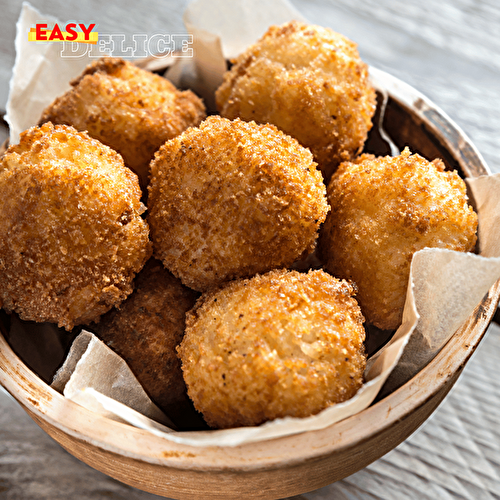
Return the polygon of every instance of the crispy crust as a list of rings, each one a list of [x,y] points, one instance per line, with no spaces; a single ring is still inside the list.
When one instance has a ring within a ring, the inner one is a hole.
[[[237,120],[233,122],[214,116],[204,121],[199,128],[191,128],[178,137],[168,142],[160,149],[151,165],[152,180],[149,189],[149,219],[155,254],[173,274],[179,277],[185,285],[200,291],[233,278],[249,276],[275,268],[289,265],[300,256],[313,250],[319,226],[324,221],[328,209],[325,186],[309,151],[271,125],[258,125]]]
[[[10,147],[0,160],[0,300],[6,310],[18,312],[22,319],[57,323],[69,330],[75,325],[88,323],[125,299],[132,290],[131,283],[135,273],[139,271],[151,253],[147,224],[139,215],[145,210],[140,201],[141,193],[136,175],[123,165],[121,157],[109,148],[68,126],[54,126],[49,123],[39,127],[34,127],[23,133],[19,144]]]
[[[184,339],[178,349],[189,395],[210,426],[217,428],[258,425],[268,420],[287,416],[308,417],[331,405],[351,398],[362,385],[365,363],[363,318],[353,295],[354,289],[349,283],[335,279],[323,271],[311,271],[307,274],[291,271],[279,270],[247,280],[234,281],[222,289],[205,293],[187,317],[187,326]]]
[[[186,427],[186,419],[192,419],[179,359],[175,349],[184,336],[186,312],[193,307],[198,297],[197,293],[183,286],[180,281],[167,271],[159,261],[151,258],[144,268],[136,277],[134,291],[118,309],[114,309],[105,314],[93,328],[99,338],[123,358],[153,401],[181,427]]]
[[[444,165],[440,160],[428,161],[406,149],[399,157],[376,157],[364,154],[358,161],[341,165],[328,186],[328,198],[332,209],[322,229],[320,240],[320,251],[327,270],[338,277],[353,280],[359,288],[357,299],[368,322],[382,329],[395,329],[401,322],[412,256],[415,252],[426,247],[437,247],[467,252],[473,250],[476,242],[477,216],[467,202],[466,185],[456,172],[445,171]]]
[[[122,155],[126,165],[138,174],[142,187],[147,187],[149,175],[149,164],[155,152],[165,141],[178,135],[188,127],[197,125],[205,118],[205,109],[201,100],[191,91],[179,91],[166,79],[137,67],[130,63],[118,58],[104,58],[94,62],[86,68],[82,75],[71,82],[73,88],[55,100],[43,113],[40,123],[50,121],[54,123],[71,125],[81,131],[88,131],[89,135],[116,150]]]
[[[343,36],[327,28],[292,21],[281,26],[272,26],[258,42],[250,47],[234,61],[233,67],[225,74],[223,83],[216,93],[216,102],[222,116],[232,119],[238,117],[246,121],[253,120],[259,123],[272,123],[311,150],[327,181],[340,162],[353,159],[361,150],[372,125],[371,118],[375,111],[375,92],[368,80],[368,66],[361,61],[355,44]]]

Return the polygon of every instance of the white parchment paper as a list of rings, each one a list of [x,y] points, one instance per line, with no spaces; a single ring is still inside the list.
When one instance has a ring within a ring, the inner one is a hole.
[[[28,31],[39,22],[56,23],[58,20],[39,12],[27,2],[23,2],[21,13],[16,26],[17,30],[15,42],[16,56],[13,74],[11,78],[5,118],[9,126],[10,132],[9,143],[14,144],[19,143],[19,134],[23,131],[37,123],[45,107],[70,88],[70,81],[81,73],[91,60],[102,55],[110,55],[109,51],[101,50],[98,46],[94,46],[82,56],[61,58],[62,43],[54,43],[28,42]]]
[[[144,416],[174,428],[170,420],[150,399],[124,360],[110,349],[92,333],[83,330],[75,340],[63,366],[58,370],[51,385],[56,390],[60,391],[67,397],[76,401],[84,400],[86,389],[97,387],[101,393],[131,408],[141,412]],[[116,420],[123,421],[118,414],[108,413],[107,416]],[[99,411],[96,407],[92,405],[93,400],[89,398],[89,404],[84,404],[87,408]]]
[[[69,360],[59,375],[58,387],[68,397],[93,410],[148,430],[162,438],[191,445],[233,446],[326,427],[358,412],[370,405],[391,373],[391,380],[394,387],[411,377],[430,361],[471,313],[494,282],[500,278],[500,246],[496,237],[500,229],[500,175],[468,180],[479,216],[480,255],[459,253],[440,249],[426,249],[416,253],[413,259],[403,322],[388,345],[370,359],[365,374],[366,382],[356,396],[347,402],[333,406],[314,416],[302,419],[290,418],[280,419],[255,427],[215,431],[177,432],[150,419],[146,402],[130,404],[130,388],[113,378],[115,371],[106,367],[107,348],[96,343],[88,334],[80,346],[75,345],[77,364]],[[186,25],[194,35],[195,58],[194,63],[198,76],[197,83],[208,95],[212,95],[225,70],[225,58],[234,56],[248,44],[257,40],[269,25],[302,17],[284,0],[261,0],[254,2],[248,12],[248,2],[223,0],[197,0],[190,5],[185,14]],[[79,74],[87,62],[81,60],[76,64],[60,59],[56,50],[27,42],[26,28],[42,16],[25,3],[19,22],[16,43],[17,55],[8,106],[11,141],[15,142],[20,131],[37,123],[43,108],[67,88],[67,82]],[[44,74],[44,84],[40,87],[36,82]],[[87,370],[92,370],[92,376],[88,377]]]
[[[278,25],[293,20],[305,21],[301,14],[286,0],[275,0],[268,2],[259,1],[255,2],[219,0],[195,0],[189,4],[184,14],[183,18],[187,31],[193,34],[194,62],[198,77],[194,85],[195,89],[203,98],[207,105],[208,109],[215,110],[215,91],[222,82],[222,76],[226,69],[226,61],[234,58],[263,35],[270,25],[274,24]]]

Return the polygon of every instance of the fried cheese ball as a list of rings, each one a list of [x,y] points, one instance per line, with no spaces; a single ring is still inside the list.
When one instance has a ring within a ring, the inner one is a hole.
[[[184,428],[192,424],[199,424],[199,420],[195,417],[187,393],[176,348],[183,338],[184,333],[186,312],[193,307],[198,297],[197,293],[184,286],[155,259],[150,259],[143,269],[136,277],[134,291],[121,305],[105,314],[93,328],[99,338],[124,359],[154,403],[164,411],[178,426]]]
[[[336,276],[352,280],[359,289],[357,298],[367,322],[383,329],[395,329],[401,323],[412,257],[415,252],[426,247],[435,247],[467,252],[473,250],[476,242],[477,215],[468,204],[465,184],[455,171],[445,171],[445,166],[441,160],[428,161],[417,154],[412,155],[407,147],[399,157],[377,157],[363,154],[357,161],[342,164],[332,178],[328,188],[328,198],[332,208],[322,229],[319,248],[327,270]]]
[[[216,93],[217,106],[222,116],[232,119],[238,117],[246,121],[253,120],[259,123],[271,123],[298,140],[304,146],[310,148],[326,180],[330,178],[332,173],[341,161],[351,160],[361,151],[372,124],[371,120],[376,108],[375,92],[369,81],[367,65],[361,61],[355,43],[328,28],[293,21],[280,26],[272,26],[262,38],[237,58]]]
[[[23,320],[55,323],[69,330],[75,325],[89,323],[125,299],[132,291],[132,280],[151,254],[148,226],[140,215],[146,209],[140,201],[141,193],[136,175],[124,165],[119,154],[95,140],[69,126],[57,126],[47,123],[40,127],[34,127],[24,132],[18,145],[10,146],[0,161],[0,305],[8,312],[17,312]]]
[[[252,122],[232,121],[216,116],[207,118],[198,128],[192,128],[166,143],[157,153],[151,165],[151,182],[149,188],[149,221],[155,256],[187,286],[200,291],[234,278],[250,276],[276,268],[288,266],[303,254],[309,253],[314,249],[319,226],[325,219],[328,209],[325,186],[309,151],[271,125],[257,125]]]
[[[338,280],[320,270],[310,271],[307,275],[296,271],[276,270],[253,278],[234,281],[221,289],[208,292],[201,297],[192,311],[188,313],[185,336],[178,350],[189,395],[210,426],[216,428],[258,425],[280,417],[306,417],[352,397],[362,385],[365,365],[363,318],[353,294],[353,286],[347,282]]]
[[[73,88],[58,98],[44,111],[40,123],[50,121],[54,123],[71,125],[80,131],[88,131],[89,135],[114,149],[121,154],[126,165],[138,174],[142,187],[147,187],[149,175],[149,164],[155,152],[165,141],[178,135],[188,127],[197,125],[205,118],[205,108],[201,100],[191,91],[179,91],[168,80],[150,72],[139,68],[133,64],[118,58],[103,58],[90,64],[80,76],[71,82]]]

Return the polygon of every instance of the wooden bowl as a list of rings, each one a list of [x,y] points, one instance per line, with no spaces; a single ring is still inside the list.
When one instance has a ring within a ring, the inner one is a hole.
[[[18,358],[2,335],[0,335],[0,382],[19,402],[35,422],[74,456],[93,467],[125,483],[149,492],[178,499],[221,499],[238,497],[272,499],[304,493],[341,479],[361,469],[391,450],[413,433],[434,411],[457,380],[466,363],[480,342],[495,312],[500,296],[500,282],[497,282],[465,323],[432,361],[412,379],[397,390],[356,415],[323,429],[237,447],[195,447],[173,443],[154,436],[143,430],[107,419],[91,412],[55,392]],[[394,77],[373,69],[372,74],[379,89],[385,89],[388,97],[383,115],[383,93],[379,93],[379,108],[376,118],[400,149],[407,145],[429,159],[441,157],[450,168],[456,169],[463,175],[472,177],[490,173],[470,141],[446,115],[419,93]],[[389,153],[389,147],[375,126],[365,149],[382,154]]]

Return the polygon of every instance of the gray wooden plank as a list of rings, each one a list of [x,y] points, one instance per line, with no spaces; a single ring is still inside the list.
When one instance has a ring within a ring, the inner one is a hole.
[[[364,59],[369,63],[391,73],[417,88],[445,110],[469,135],[494,171],[500,172],[500,158],[497,153],[500,127],[500,36],[500,4],[495,0],[338,0],[327,2],[316,0],[291,0],[313,22],[331,27],[355,40]],[[411,499],[500,498],[500,387],[496,382],[500,377],[500,328],[492,325],[489,335],[480,347],[452,392],[429,421],[407,441],[372,465],[342,481],[295,498],[312,500],[335,499]],[[0,390],[0,498],[8,500],[76,498],[145,500],[159,498],[121,484],[86,466],[69,455],[39,429],[16,403]],[[76,3],[59,0],[33,0],[33,4],[41,11],[64,19],[96,20],[103,31],[153,32],[160,29],[170,32],[183,31],[181,17],[186,1],[161,0],[127,1],[117,3],[92,1]],[[0,36],[0,107],[4,107],[13,60],[14,24],[20,10],[21,0],[3,2]]]

